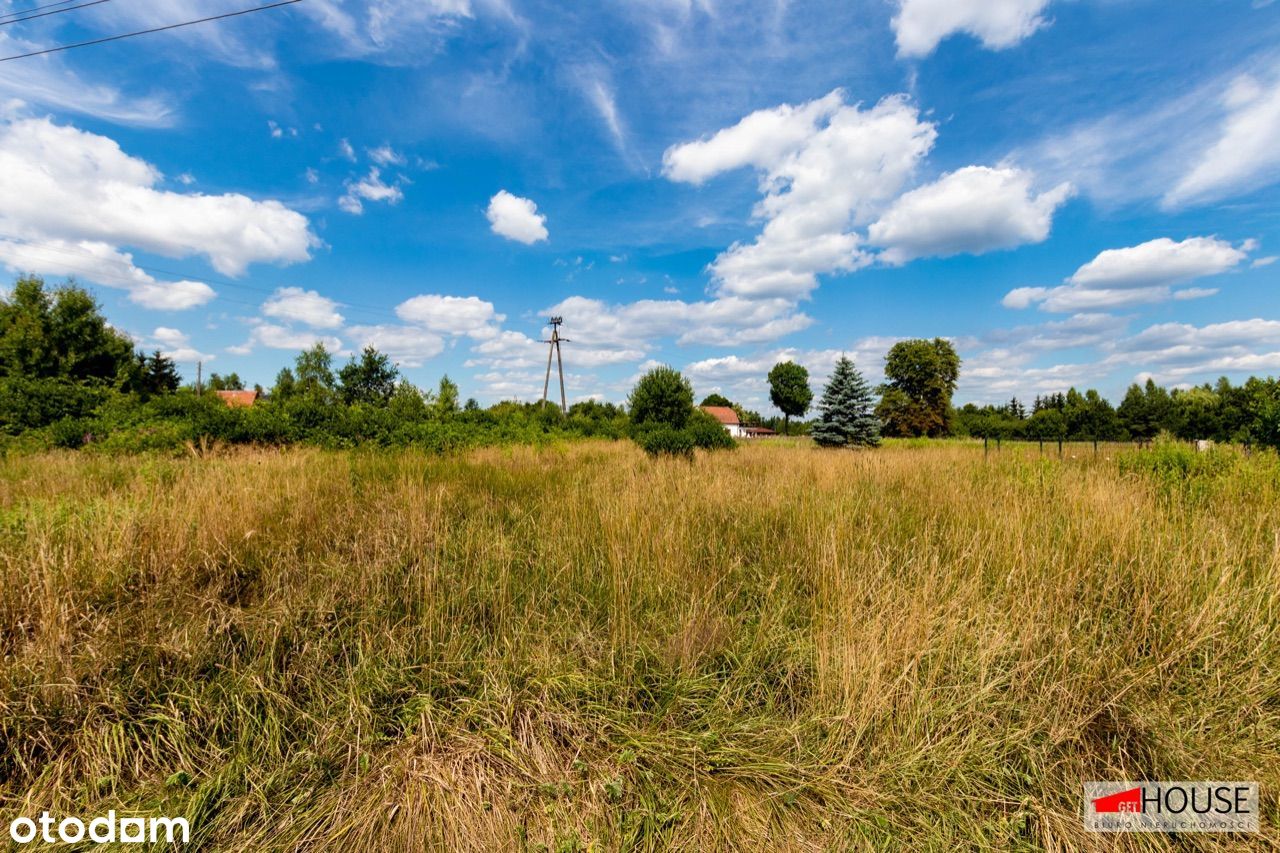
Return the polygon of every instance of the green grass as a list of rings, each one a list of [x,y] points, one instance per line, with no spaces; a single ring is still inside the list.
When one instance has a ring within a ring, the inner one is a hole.
[[[56,454],[11,456],[0,462],[0,819],[42,810],[86,817],[107,811],[189,816],[201,848],[224,850],[618,849],[1139,850],[1276,846],[1280,745],[1280,472],[1275,456],[1219,450],[1221,461],[1187,463],[1112,447],[1058,457],[1023,446],[984,456],[980,443],[894,443],[874,452],[823,452],[792,440],[747,443],[737,452],[651,460],[630,443],[589,442],[432,456],[406,452],[242,451],[191,459]],[[1089,836],[1078,818],[1083,779],[1255,779],[1263,785],[1263,837]]]

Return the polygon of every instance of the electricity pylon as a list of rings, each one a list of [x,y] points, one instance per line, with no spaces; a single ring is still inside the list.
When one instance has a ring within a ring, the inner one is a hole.
[[[560,337],[558,329],[564,320],[561,316],[554,316],[548,321],[552,329],[550,340],[541,341],[550,345],[542,401],[542,405],[546,403],[550,377],[552,355],[556,359],[559,376],[562,412],[567,413],[567,404],[565,392],[563,366],[561,354],[561,343],[571,341]]]

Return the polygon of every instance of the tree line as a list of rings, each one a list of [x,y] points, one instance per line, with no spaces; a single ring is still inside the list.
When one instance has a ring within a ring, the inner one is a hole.
[[[125,449],[168,448],[202,438],[273,443],[304,441],[328,445],[413,444],[443,448],[561,436],[632,437],[649,451],[683,453],[732,445],[721,426],[693,405],[693,386],[674,368],[661,367],[643,376],[624,405],[580,401],[563,414],[555,407],[506,401],[483,409],[473,398],[462,402],[459,387],[445,375],[434,389],[421,389],[403,377],[387,355],[369,347],[339,366],[321,343],[302,352],[276,378],[255,406],[230,408],[209,391],[244,389],[240,376],[212,374],[205,387],[183,386],[175,364],[160,352],[138,352],[130,338],[109,325],[91,295],[72,283],[49,289],[40,278],[23,277],[0,302],[0,435],[65,447],[98,444]],[[1001,406],[951,405],[962,363],[951,342],[936,338],[899,341],[885,355],[884,382],[873,388],[849,358],[839,358],[816,405],[807,368],[790,361],[779,362],[768,374],[770,399],[782,418],[765,418],[716,393],[703,398],[701,406],[732,406],[743,424],[766,425],[784,434],[802,432],[822,446],[874,446],[881,437],[958,436],[1042,440],[1148,440],[1159,434],[1280,447],[1280,382],[1255,377],[1238,386],[1224,378],[1212,385],[1168,390],[1151,381],[1131,386],[1117,408],[1094,389],[1041,395],[1028,406],[1015,397]]]

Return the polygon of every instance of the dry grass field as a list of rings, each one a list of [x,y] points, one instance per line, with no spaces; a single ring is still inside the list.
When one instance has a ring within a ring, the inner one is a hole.
[[[987,455],[975,444],[892,445],[873,452],[821,452],[803,444],[763,443],[687,461],[648,459],[630,443],[586,442],[557,447],[490,449],[449,457],[387,452],[247,451],[185,459],[57,454],[0,459],[0,814],[163,813],[190,817],[198,850],[1126,850],[1276,849],[1280,779],[1280,462],[1224,449],[1190,461],[1111,448],[1040,457],[1032,446]],[[1090,836],[1079,819],[1082,780],[1243,778],[1263,785],[1262,836]]]

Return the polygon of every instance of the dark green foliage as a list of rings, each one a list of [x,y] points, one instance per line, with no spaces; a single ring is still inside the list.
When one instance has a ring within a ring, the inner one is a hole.
[[[803,417],[812,402],[813,394],[809,386],[809,375],[807,369],[796,363],[788,361],[776,364],[770,371],[768,378],[770,386],[770,400],[784,415],[784,434],[789,433],[790,417]]]
[[[734,405],[732,401],[725,397],[717,393],[712,393],[704,398],[699,405],[704,407],[708,406],[723,407],[731,407]]]
[[[829,447],[876,446],[879,442],[880,423],[874,412],[874,402],[871,387],[849,358],[843,356],[838,360],[818,405],[821,415],[819,421],[810,428],[810,434],[819,446]]]
[[[933,341],[921,339],[901,341],[893,346],[886,357],[885,372],[886,382],[880,389],[882,396],[877,412],[884,425],[884,434],[895,436],[939,436],[949,434],[950,427],[951,398],[958,380],[961,361],[950,341],[936,337]]]
[[[642,377],[633,390],[628,400],[631,422],[638,426],[660,424],[682,430],[693,412],[693,391],[689,381],[676,370],[668,366],[660,366],[651,370]]]
[[[371,404],[385,404],[395,394],[398,371],[388,356],[379,352],[373,346],[365,346],[358,361],[354,356],[339,372],[339,391],[342,401],[349,405],[358,403]]]
[[[41,278],[25,277],[18,279],[9,297],[0,299],[0,377],[51,378],[112,383],[134,355],[131,339],[107,325],[97,304],[87,292],[71,283],[48,293]]]
[[[232,372],[224,377],[215,372],[211,374],[207,383],[207,390],[215,392],[222,390],[244,390],[245,387],[243,382],[236,372]]]
[[[635,439],[642,449],[651,456],[666,455],[692,457],[695,445],[692,433],[682,428],[675,428],[665,424],[659,424],[651,428],[640,430]]]

